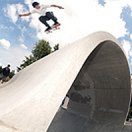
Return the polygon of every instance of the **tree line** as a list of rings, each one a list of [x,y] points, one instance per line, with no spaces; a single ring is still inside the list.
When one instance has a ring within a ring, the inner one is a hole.
[[[25,56],[25,58],[22,63],[18,68],[17,66],[17,70],[18,72],[31,64],[40,59],[48,55],[53,52],[54,52],[59,49],[59,44],[57,44],[53,47],[53,51],[52,48],[49,43],[48,41],[43,40],[39,40],[39,42],[35,44],[35,45],[32,51],[31,50],[31,55],[29,56]]]
[[[54,45],[53,50],[48,41],[43,40],[39,40],[35,45],[31,52],[31,55],[27,56],[25,56],[25,58],[20,65],[21,66],[17,66],[17,72],[18,72],[23,69],[30,65],[36,61],[48,55],[53,52],[54,52],[59,49],[59,44],[55,44],[55,47]],[[9,75],[7,81],[9,81],[15,74],[15,70],[12,70]],[[1,66],[0,66],[0,77],[2,74],[3,67]]]

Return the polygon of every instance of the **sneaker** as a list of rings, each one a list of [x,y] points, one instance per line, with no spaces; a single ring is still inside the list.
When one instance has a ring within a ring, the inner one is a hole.
[[[51,30],[52,28],[51,27],[47,27],[45,30],[45,32],[47,32]]]
[[[54,28],[61,25],[61,24],[57,22],[53,24],[52,27]]]

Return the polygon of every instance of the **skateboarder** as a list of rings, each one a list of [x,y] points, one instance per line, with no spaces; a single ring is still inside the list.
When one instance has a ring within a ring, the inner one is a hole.
[[[32,5],[34,9],[35,10],[33,10],[30,12],[22,14],[19,14],[20,17],[24,16],[28,16],[34,13],[36,13],[40,14],[39,20],[47,27],[45,30],[46,32],[52,29],[52,28],[47,22],[48,20],[52,20],[54,22],[53,27],[59,26],[60,24],[57,19],[54,15],[53,12],[52,12],[47,11],[49,12],[45,11],[48,10],[46,9],[52,7],[56,7],[60,9],[65,9],[63,7],[56,5],[39,5],[41,4],[37,2],[33,2]]]

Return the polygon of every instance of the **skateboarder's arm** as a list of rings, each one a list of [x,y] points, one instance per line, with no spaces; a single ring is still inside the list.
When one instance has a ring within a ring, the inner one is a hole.
[[[55,5],[49,5],[52,7],[56,7],[60,9],[65,9],[61,6]]]
[[[20,14],[19,13],[19,17],[26,16],[32,15],[31,14],[29,11],[28,13]]]

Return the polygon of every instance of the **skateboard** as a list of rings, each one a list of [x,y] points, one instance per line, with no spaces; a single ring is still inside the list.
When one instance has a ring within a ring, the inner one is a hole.
[[[44,32],[48,33],[46,34],[52,33],[52,32],[60,29],[60,24],[55,24],[57,25],[52,25],[50,30]]]

